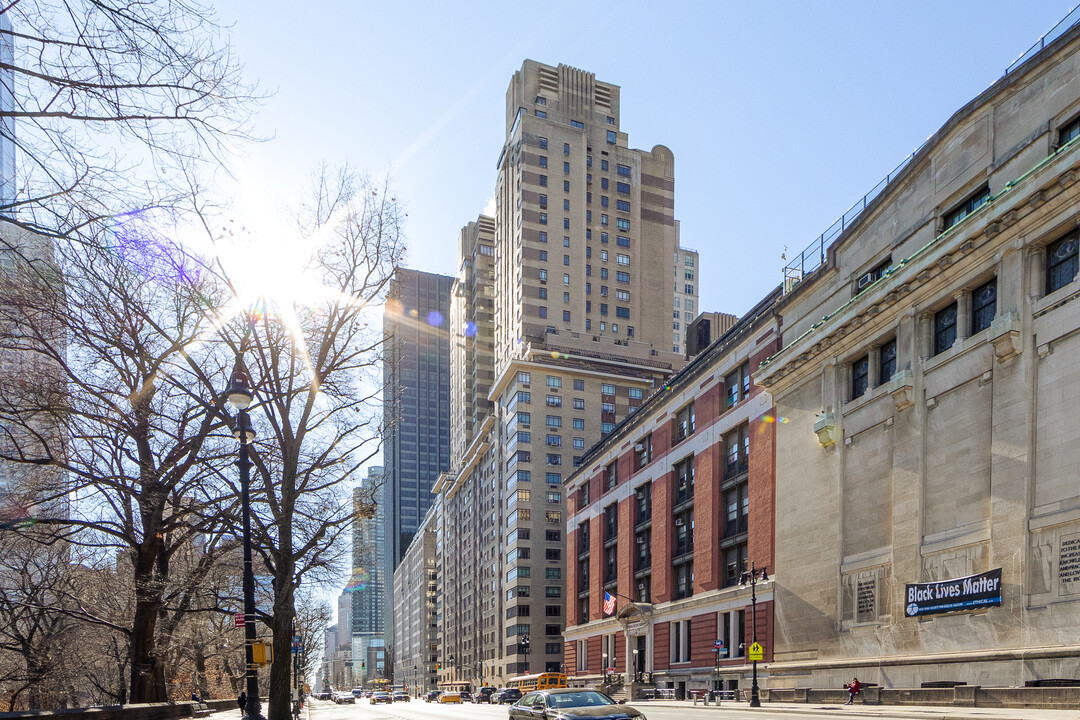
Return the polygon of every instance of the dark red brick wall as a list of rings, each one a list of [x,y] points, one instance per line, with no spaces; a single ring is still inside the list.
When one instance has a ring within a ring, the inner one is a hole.
[[[658,478],[653,484],[652,507],[652,600],[654,604],[670,601],[672,597],[672,567],[670,561],[673,544],[672,504],[674,471]]]
[[[694,594],[719,588],[721,579],[721,562],[718,550],[723,520],[720,487],[722,467],[722,452],[718,441],[695,457],[694,522]]]
[[[717,613],[713,612],[694,616],[691,619],[690,633],[691,653],[691,665],[695,667],[712,666],[715,660],[715,655],[712,651],[717,632]]]
[[[636,545],[632,531],[633,521],[633,498],[618,502],[618,535],[617,560],[618,594],[633,597],[631,590],[633,586],[633,558],[636,551]],[[617,599],[617,607],[621,607],[629,601],[621,597]]]
[[[603,592],[602,588],[603,580],[603,526],[602,516],[596,516],[590,521],[590,548],[589,611],[590,620],[602,618],[602,610]]]
[[[589,637],[587,641],[587,649],[588,671],[594,673],[599,672],[603,664],[602,659],[601,642],[601,638],[598,636]]]
[[[667,670],[670,666],[670,622],[659,622],[654,625],[654,641],[653,645],[654,649],[653,666],[653,670]]]
[[[772,631],[774,615],[773,608],[773,601],[758,601],[756,605],[757,617],[757,641],[762,645],[764,653],[764,662],[771,662],[773,658],[773,635]],[[745,633],[747,648],[753,640],[754,635],[753,628],[753,614],[750,605],[746,605],[745,618]]]
[[[578,674],[577,667],[577,657],[576,642],[564,642],[564,666],[566,675],[574,675]]]

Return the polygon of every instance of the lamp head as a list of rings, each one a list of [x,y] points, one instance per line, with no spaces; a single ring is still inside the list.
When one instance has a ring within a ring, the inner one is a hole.
[[[227,398],[229,403],[237,410],[244,410],[249,406],[253,398],[253,393],[250,378],[238,360],[231,377],[230,385],[227,392]]]
[[[768,582],[769,578],[767,573],[767,569],[763,566],[760,573],[760,580],[763,582]]]

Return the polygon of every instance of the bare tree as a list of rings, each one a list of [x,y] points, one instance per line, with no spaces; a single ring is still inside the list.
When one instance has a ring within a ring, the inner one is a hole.
[[[174,556],[194,543],[220,536],[222,501],[232,490],[219,484],[215,463],[228,462],[215,447],[215,434],[222,421],[216,380],[225,372],[215,344],[206,340],[214,331],[206,308],[215,301],[211,284],[201,280],[198,262],[169,245],[143,247],[147,263],[136,263],[95,243],[60,243],[56,249],[57,262],[24,258],[0,281],[0,357],[15,358],[19,371],[0,375],[0,458],[22,466],[53,468],[65,481],[34,489],[34,505],[53,509],[37,518],[37,525],[60,529],[74,545],[112,548],[118,571],[131,573],[132,616],[121,622],[87,612],[81,618],[128,636],[131,702],[167,701],[163,660],[156,643],[170,626],[169,611],[186,612],[186,602],[213,561],[208,555],[177,592],[170,567]]]
[[[347,533],[356,512],[346,484],[356,479],[379,448],[378,378],[382,333],[375,311],[404,252],[401,206],[385,187],[359,179],[347,168],[333,175],[324,168],[317,176],[312,201],[298,212],[297,225],[307,238],[316,238],[306,272],[318,278],[324,289],[319,298],[297,299],[292,305],[261,314],[249,332],[238,333],[233,343],[248,365],[258,390],[252,418],[260,434],[255,443],[253,488],[257,486],[257,506],[253,522],[256,544],[273,584],[273,606],[263,620],[272,624],[275,661],[271,669],[269,720],[285,720],[289,717],[290,650],[296,591],[301,584],[336,579],[341,560],[348,551]]]
[[[0,104],[0,137],[17,146],[19,163],[16,182],[7,185],[0,206],[0,218],[50,237],[93,236],[101,219],[150,208],[173,208],[187,189],[178,180],[198,167],[216,167],[229,142],[246,137],[251,108],[260,99],[242,81],[241,70],[210,7],[195,0],[0,0],[0,92],[7,101]]]

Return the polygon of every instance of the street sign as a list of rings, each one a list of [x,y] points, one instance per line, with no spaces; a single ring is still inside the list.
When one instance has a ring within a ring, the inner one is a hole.
[[[723,649],[725,645],[724,646],[724,642],[722,639],[718,639],[714,641],[714,648],[719,649]]]
[[[763,647],[757,642],[753,642],[748,649],[748,659],[751,661],[763,661],[764,657]]]
[[[245,627],[245,614],[242,612],[238,612],[234,614],[234,627]]]
[[[291,646],[293,654],[298,654],[303,652],[303,648],[302,639],[300,635],[294,635],[292,638],[292,644]]]

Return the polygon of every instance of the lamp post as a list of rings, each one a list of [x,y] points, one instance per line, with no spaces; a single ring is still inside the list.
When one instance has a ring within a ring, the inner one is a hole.
[[[751,590],[752,620],[752,643],[756,644],[756,585],[758,581],[765,582],[769,580],[765,566],[759,572],[752,562],[750,572],[744,572],[740,580],[740,585],[750,584]],[[760,702],[757,669],[757,659],[752,661],[752,682],[750,707],[760,707]]]
[[[246,702],[244,714],[248,720],[261,720],[261,704],[259,698],[257,670],[254,664],[253,647],[256,640],[254,582],[252,558],[250,511],[250,467],[249,446],[256,435],[251,428],[247,410],[253,398],[250,379],[238,355],[227,393],[228,401],[236,411],[236,422],[234,433],[240,444],[237,466],[240,474],[243,554],[243,587],[246,672]]]
[[[608,653],[604,652],[602,655],[603,669],[603,682],[606,686],[608,678]]]
[[[633,655],[634,683],[641,683],[641,675],[639,663],[639,651],[637,648],[632,649]]]
[[[528,634],[524,634],[522,637],[521,643],[523,647],[523,652],[525,657],[524,664],[524,673],[528,674],[529,670],[528,659],[529,650],[530,646],[530,638]]]
[[[456,672],[454,671],[455,661],[455,654],[451,653],[448,659],[448,664],[450,668],[450,681],[456,680]]]

